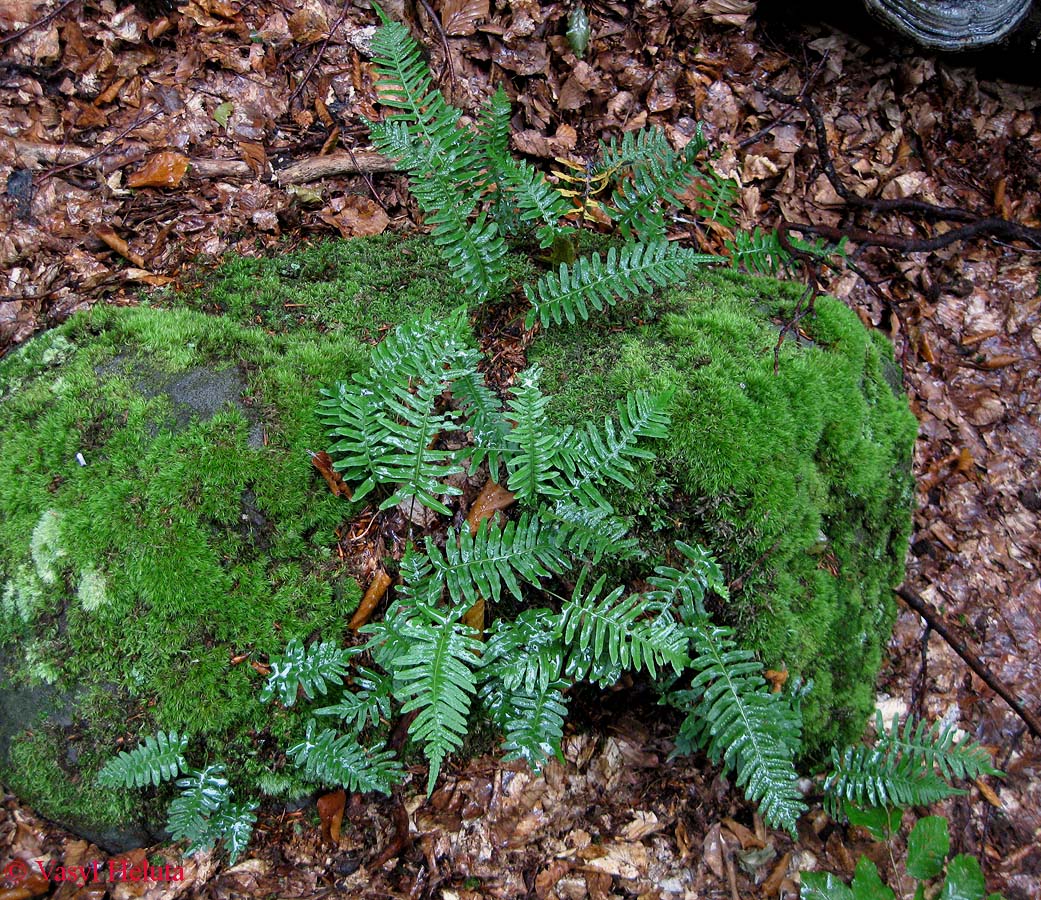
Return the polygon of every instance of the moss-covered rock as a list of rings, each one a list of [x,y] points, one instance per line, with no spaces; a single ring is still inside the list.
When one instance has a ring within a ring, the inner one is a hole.
[[[440,284],[448,275],[429,263],[435,252],[426,243],[382,240],[322,247],[264,264],[238,260],[211,279],[210,290],[171,302],[230,307],[222,317],[186,309],[94,308],[0,361],[0,780],[41,812],[114,849],[140,843],[163,822],[163,803],[142,804],[140,792],[106,792],[95,785],[95,774],[125,738],[128,747],[160,727],[191,734],[189,763],[225,761],[238,797],[306,791],[299,780],[267,768],[298,735],[303,714],[260,705],[252,657],[283,650],[289,638],[339,640],[358,599],[358,587],[335,554],[335,530],[353,510],[330,493],[309,462],[308,452],[327,443],[315,413],[319,387],[349,376],[367,361],[369,347],[384,327],[423,307],[454,301]],[[292,291],[303,271],[309,274],[305,293]],[[242,324],[259,319],[284,335]]]
[[[462,301],[430,241],[383,238],[320,245],[272,260],[234,260],[187,294],[152,298],[167,308],[95,308],[0,361],[0,780],[41,811],[116,850],[146,840],[161,825],[164,796],[99,790],[95,773],[114,751],[162,728],[191,734],[189,763],[226,762],[238,798],[296,795],[304,790],[281,754],[302,732],[307,707],[262,706],[250,658],[282,651],[290,638],[338,640],[357,600],[358,588],[334,553],[335,530],[354,510],[331,494],[310,465],[306,451],[327,444],[314,412],[319,387],[357,372],[382,329],[424,309],[447,310]],[[665,299],[666,314],[637,325],[622,312],[601,325],[551,330],[532,348],[563,421],[613,411],[614,401],[630,388],[675,386],[673,436],[656,463],[641,469],[639,490],[617,500],[660,553],[679,536],[707,542],[742,586],[723,615],[736,623],[767,663],[816,680],[805,706],[811,747],[854,734],[862,725],[891,616],[888,588],[899,580],[909,521],[909,457],[914,428],[886,342],[832,300],[806,326],[814,342],[786,343],[778,376],[772,374],[776,311],[789,307],[796,292],[774,283],[715,275]],[[513,260],[519,281],[529,265]]]
[[[545,369],[544,391],[556,395],[551,408],[562,423],[609,413],[628,389],[675,390],[670,438],[654,465],[643,466],[636,491],[615,497],[622,509],[636,516],[644,536],[664,549],[674,537],[703,541],[717,556],[736,585],[732,601],[719,615],[735,624],[768,666],[815,683],[803,706],[809,753],[858,736],[872,705],[874,682],[894,616],[892,588],[901,581],[910,525],[913,487],[910,465],[916,430],[886,338],[868,330],[841,302],[820,297],[816,315],[801,322],[809,338],[786,339],[774,374],[774,351],[780,331],[802,289],[795,285],[731,274],[705,274],[686,290],[673,292],[638,323],[619,315],[598,325],[547,330],[528,355]]]

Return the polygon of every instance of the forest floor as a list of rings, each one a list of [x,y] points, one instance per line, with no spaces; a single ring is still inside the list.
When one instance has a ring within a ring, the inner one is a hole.
[[[544,164],[556,157],[587,158],[600,138],[656,122],[680,145],[700,122],[717,153],[711,165],[739,181],[741,226],[803,223],[850,234],[850,265],[820,274],[823,286],[893,338],[920,428],[915,457],[918,493],[906,584],[939,610],[942,619],[1035,716],[1041,712],[1041,528],[1041,293],[1041,251],[991,219],[1037,229],[1041,213],[1041,89],[983,78],[975,68],[913,51],[895,40],[760,17],[752,0],[685,0],[631,5],[604,0],[589,7],[592,38],[585,59],[576,58],[565,37],[570,4],[442,0],[435,13],[422,1],[390,12],[412,23],[450,100],[471,110],[501,82],[515,104],[513,148]],[[94,303],[130,303],[147,286],[177,284],[200,259],[215,262],[224,252],[264,253],[312,238],[416,228],[406,179],[373,162],[361,117],[377,115],[366,49],[375,19],[370,10],[318,0],[146,2],[124,6],[111,0],[10,0],[0,8],[0,180],[0,353]],[[430,801],[416,792],[377,802],[349,799],[336,842],[311,810],[263,816],[247,859],[224,871],[206,854],[189,863],[181,884],[119,884],[113,896],[445,897],[785,897],[799,868],[825,868],[848,877],[860,852],[888,866],[886,849],[816,810],[802,819],[799,843],[766,829],[715,770],[690,760],[667,763],[668,738],[649,713],[612,694],[541,779],[483,757],[447,774]],[[993,751],[1006,777],[985,780],[939,808],[951,821],[954,848],[980,856],[990,888],[1013,900],[1041,897],[1041,742],[917,614],[903,607],[877,689],[886,714],[909,711],[955,724]],[[48,858],[66,865],[104,855],[39,819],[9,796],[0,803],[0,857]],[[38,878],[0,887],[0,898],[101,896],[103,885],[57,886]],[[682,214],[673,234],[716,252],[726,235]],[[943,218],[910,203],[869,204],[863,198],[920,201],[958,210]],[[947,243],[941,236],[963,226],[968,239]]]

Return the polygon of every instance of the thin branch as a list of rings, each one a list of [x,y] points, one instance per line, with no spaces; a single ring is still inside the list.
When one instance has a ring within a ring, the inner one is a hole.
[[[56,18],[66,9],[79,0],[64,0],[58,7],[38,20],[10,34],[0,38],[0,47],[17,40],[26,34],[38,28],[46,26]]]
[[[321,44],[303,77],[291,93],[287,102],[287,108],[291,107],[292,103],[301,92],[309,80],[322,57],[332,37],[342,24],[352,4],[349,0],[344,0],[341,12]]]
[[[920,615],[929,625],[996,694],[1001,697],[1022,720],[1035,738],[1041,739],[1041,719],[1024,705],[1012,692],[945,623],[940,613],[926,601],[915,591],[906,585],[902,585],[895,591],[906,605]]]

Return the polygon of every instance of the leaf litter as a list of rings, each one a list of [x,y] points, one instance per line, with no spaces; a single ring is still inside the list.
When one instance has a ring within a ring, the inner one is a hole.
[[[95,0],[83,16],[77,4],[17,0],[0,10],[6,64],[1,82],[0,352],[95,302],[132,303],[141,286],[178,282],[191,259],[271,251],[280,241],[376,233],[418,221],[405,182],[369,154],[361,118],[378,114],[367,48],[375,19],[363,9],[324,2],[235,4],[217,0],[129,5]],[[827,121],[827,141],[840,176],[858,197],[913,198],[1038,227],[1041,216],[1041,96],[1035,87],[984,79],[966,66],[818,25],[768,19],[748,0],[681,0],[673,4],[590,4],[590,43],[580,59],[566,39],[570,7],[555,3],[444,0],[416,5],[414,23],[452,100],[473,110],[501,82],[514,104],[513,147],[551,168],[555,157],[588,158],[600,138],[656,123],[681,147],[700,121],[715,150],[713,169],[737,180],[742,227],[789,221],[923,237],[924,222],[911,216],[850,209],[823,172],[806,112],[773,100],[763,88],[813,97]],[[328,796],[320,806],[324,830],[309,824],[301,811],[262,817],[251,857],[224,872],[206,855],[194,862],[185,888],[195,896],[314,895],[478,897],[793,896],[799,868],[828,868],[848,876],[861,852],[883,865],[882,850],[858,829],[842,829],[819,810],[804,817],[799,845],[767,830],[703,760],[668,761],[668,731],[609,692],[565,744],[566,764],[550,763],[544,780],[481,756],[453,772],[429,802],[417,794],[386,802]],[[851,268],[821,273],[825,287],[894,339],[920,428],[914,463],[919,482],[908,581],[1032,708],[1041,707],[1039,490],[1041,331],[1038,255],[1004,242],[977,240],[914,254],[854,246]],[[1041,894],[1039,749],[1016,719],[910,611],[901,611],[880,686],[880,704],[952,721],[994,750],[1009,776],[942,805],[959,850],[981,855],[990,886],[1014,900]],[[50,826],[6,796],[0,809],[0,844],[4,858],[101,859],[100,851]],[[392,510],[345,525],[340,544],[362,585],[382,581],[382,554],[372,537],[407,533],[404,514]],[[492,352],[491,381],[506,385],[522,361],[526,336],[496,327],[480,340]],[[717,252],[726,236],[682,218],[674,233]],[[65,888],[61,897],[98,897],[97,890]],[[379,866],[381,847],[402,850]]]

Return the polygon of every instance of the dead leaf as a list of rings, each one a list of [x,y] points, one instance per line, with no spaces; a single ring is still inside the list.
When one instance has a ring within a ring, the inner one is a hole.
[[[575,148],[577,141],[577,132],[573,127],[565,123],[561,123],[553,136],[547,136],[536,130],[530,129],[515,133],[512,137],[514,146],[521,152],[532,156],[557,158],[564,155]]]
[[[326,482],[334,496],[350,499],[352,495],[351,489],[345,482],[342,476],[334,467],[332,458],[325,450],[317,453],[310,453],[311,463],[319,472]]]
[[[288,27],[291,35],[296,42],[304,44],[312,43],[324,39],[328,33],[329,25],[324,10],[318,2],[313,2],[302,6],[293,13],[288,20]]]
[[[975,778],[974,782],[984,799],[994,807],[998,809],[1005,809],[1005,805],[1001,799],[993,789],[980,778]]]
[[[703,842],[702,859],[715,876],[721,880],[725,877],[724,855],[728,852],[721,833],[721,824],[715,823],[708,831]]]
[[[368,197],[352,194],[348,194],[333,201],[319,213],[320,218],[337,229],[344,238],[377,235],[383,233],[390,221],[385,211]]]
[[[337,845],[340,841],[342,820],[344,814],[346,799],[346,792],[342,788],[326,794],[317,799],[317,808],[321,823],[322,840]]]
[[[472,535],[476,533],[481,522],[493,516],[496,511],[507,508],[515,502],[515,495],[491,479],[489,479],[471,506],[467,519]]]
[[[444,0],[441,10],[441,17],[445,32],[448,36],[467,36],[475,33],[477,23],[487,18],[489,13],[489,0]]]
[[[783,882],[787,876],[787,872],[792,856],[791,852],[787,852],[781,858],[774,867],[770,874],[761,886],[762,895],[766,898],[770,898],[780,893]]]
[[[100,224],[93,227],[93,233],[108,246],[139,268],[144,268],[145,263],[142,257],[130,249],[126,241],[119,236],[109,225]]]
[[[127,182],[128,187],[135,188],[148,187],[175,188],[180,184],[189,166],[189,158],[175,151],[161,151],[149,158],[143,166],[128,177]]]
[[[653,812],[645,811],[635,811],[633,820],[622,829],[621,836],[630,841],[640,840],[650,834],[655,833],[663,829],[664,825]]]
[[[361,602],[349,623],[348,628],[355,631],[367,623],[392,582],[391,578],[382,567],[377,569]]]
[[[462,624],[466,625],[474,629],[479,635],[483,634],[485,625],[485,601],[483,597],[479,597],[476,603],[466,612],[462,618]]]

